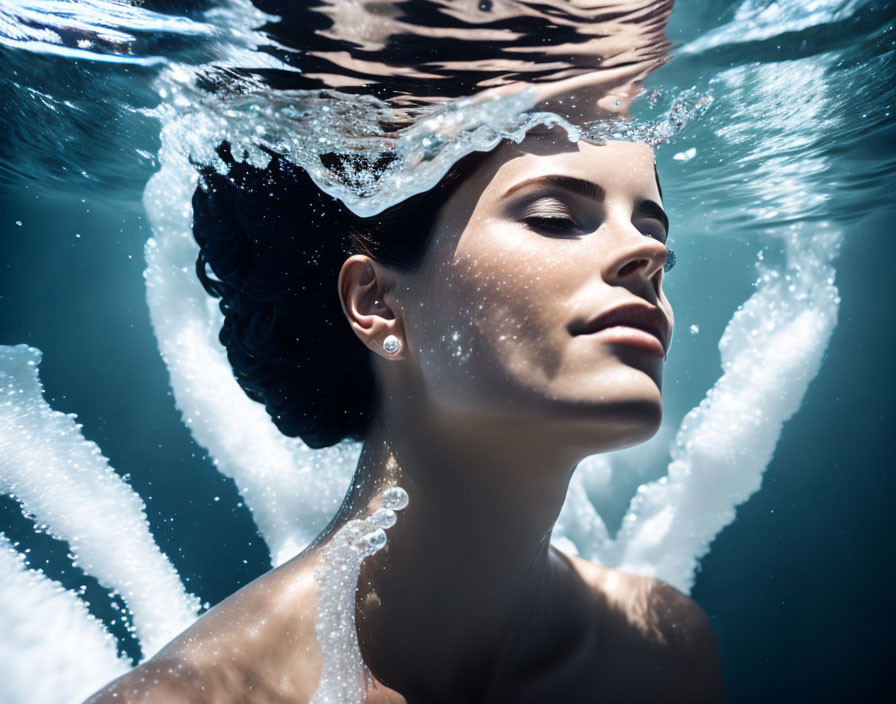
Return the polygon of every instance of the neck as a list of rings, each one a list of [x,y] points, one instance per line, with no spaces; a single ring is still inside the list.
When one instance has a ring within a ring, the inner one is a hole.
[[[388,547],[365,563],[358,596],[358,629],[365,661],[380,680],[401,692],[456,691],[461,681],[474,688],[488,681],[488,664],[496,660],[517,614],[535,601],[550,572],[549,545],[551,531],[562,506],[575,462],[544,451],[550,443],[533,441],[538,437],[521,429],[478,428],[442,422],[403,419],[399,422],[379,422],[372,428],[359,462],[356,478],[346,506],[360,512],[381,489],[397,483],[407,491],[411,501],[389,533]]]

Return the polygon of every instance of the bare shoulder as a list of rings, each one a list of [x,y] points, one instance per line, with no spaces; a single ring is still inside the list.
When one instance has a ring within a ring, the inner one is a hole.
[[[715,637],[708,618],[702,608],[692,599],[662,580],[628,573],[596,564],[578,557],[567,556],[581,577],[591,588],[597,598],[623,615],[631,626],[642,633],[645,638],[667,645],[714,645]]]
[[[316,587],[310,569],[300,564],[288,564],[267,573],[215,606],[153,657],[96,693],[84,704],[225,704],[240,702],[306,702],[312,695],[319,676],[321,659],[313,629],[316,603]]]
[[[198,683],[198,672],[192,671],[184,662],[159,660],[147,662],[112,682],[87,700],[84,704],[203,704],[201,687]]]
[[[615,643],[626,647],[615,647],[615,657],[632,659],[641,674],[648,670],[652,676],[648,680],[660,687],[665,694],[662,701],[723,702],[725,698],[715,633],[705,612],[694,600],[662,580],[632,574],[601,566],[577,557],[567,556],[582,579],[591,588],[598,617],[596,622],[605,633],[613,633]],[[628,662],[616,662],[622,672],[628,669]]]

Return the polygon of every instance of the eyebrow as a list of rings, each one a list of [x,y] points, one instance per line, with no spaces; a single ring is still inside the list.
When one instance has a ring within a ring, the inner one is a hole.
[[[518,191],[534,185],[546,185],[559,187],[579,195],[598,201],[603,201],[607,195],[604,188],[597,184],[587,180],[569,176],[557,175],[549,175],[528,179],[512,186],[502,197],[507,198]],[[662,206],[650,199],[640,198],[635,202],[634,213],[643,217],[654,218],[662,224],[668,235],[669,229],[669,219]],[[657,174],[657,185],[659,190],[659,183]]]
[[[520,190],[535,185],[544,185],[560,187],[571,192],[594,200],[601,201],[606,197],[606,190],[599,185],[587,180],[563,175],[549,175],[528,179],[512,186],[502,197],[506,198]]]

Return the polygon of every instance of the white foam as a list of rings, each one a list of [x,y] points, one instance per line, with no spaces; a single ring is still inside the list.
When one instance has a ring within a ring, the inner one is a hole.
[[[284,437],[271,421],[263,406],[248,399],[236,382],[217,335],[223,321],[214,301],[207,295],[195,275],[196,246],[190,233],[191,213],[189,197],[195,182],[195,171],[179,152],[172,153],[166,126],[160,158],[162,167],[146,187],[145,200],[154,236],[146,245],[147,268],[145,273],[148,306],[161,353],[167,365],[175,400],[184,420],[198,443],[207,449],[217,469],[234,480],[272,554],[273,564],[280,564],[300,551],[330,520],[346,490],[360,449],[346,444],[313,453],[301,440]]]
[[[24,345],[0,346],[0,492],[15,498],[41,529],[68,544],[75,564],[125,600],[144,653],[152,654],[197,617],[198,601],[186,593],[171,563],[159,550],[150,533],[142,499],[116,474],[95,443],[85,440],[74,415],[53,411],[45,401],[38,377],[39,350]]]
[[[0,699],[3,703],[52,704],[68,704],[81,701],[112,679],[127,671],[131,664],[116,655],[116,641],[105,629],[102,623],[89,613],[83,601],[73,592],[50,580],[38,571],[28,569],[25,565],[24,556],[17,552],[4,535],[0,533],[0,623]]]

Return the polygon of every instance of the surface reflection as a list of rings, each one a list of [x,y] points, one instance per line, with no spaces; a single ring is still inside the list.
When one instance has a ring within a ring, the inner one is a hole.
[[[344,92],[374,95],[412,113],[414,108],[514,84],[536,86],[540,100],[566,117],[594,119],[606,113],[624,112],[646,76],[666,60],[670,44],[664,32],[673,1],[597,2],[549,0],[545,2],[512,2],[508,0],[410,0],[402,2],[355,2],[351,0],[328,0],[307,5],[281,0],[257,0],[256,7],[277,17],[261,28],[273,41],[263,49],[300,72],[277,70],[251,72],[278,89],[334,88]]]

